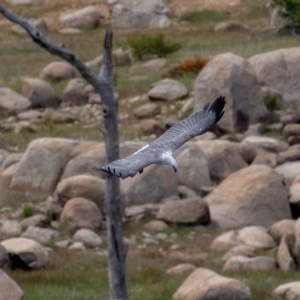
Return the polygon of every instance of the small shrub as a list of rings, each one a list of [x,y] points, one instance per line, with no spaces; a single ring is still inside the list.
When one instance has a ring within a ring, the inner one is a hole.
[[[138,60],[142,60],[146,57],[153,56],[164,57],[171,53],[175,52],[181,48],[181,45],[178,43],[167,41],[162,33],[154,35],[141,35],[132,37],[128,39],[128,43],[132,51],[133,56]]]
[[[281,131],[275,129],[269,128],[268,127],[263,130],[263,135],[267,136],[268,137],[276,137],[280,136],[281,132]]]
[[[194,58],[181,62],[177,65],[167,70],[163,75],[163,76],[168,77],[176,77],[191,73],[197,74],[206,65],[210,58],[199,56],[194,57]]]
[[[273,0],[273,4],[280,7],[281,8],[280,13],[285,20],[285,26],[287,29],[291,29],[294,33],[300,34],[300,4],[299,0]]]
[[[273,0],[273,3],[278,6],[281,6],[282,8],[281,12],[284,17],[288,17],[292,19],[294,21],[298,23],[300,23],[300,4],[299,0]]]
[[[227,18],[227,13],[225,12],[215,10],[211,10],[205,9],[207,10],[192,11],[186,12],[183,16],[182,14],[181,20],[184,21],[191,23],[198,23],[215,22],[222,21]]]
[[[34,210],[32,206],[33,205],[26,204],[23,208],[22,210],[21,217],[24,219],[32,216],[34,212]]]
[[[274,95],[267,94],[264,99],[264,102],[268,110],[273,111],[280,108],[280,106],[278,102],[278,98]]]

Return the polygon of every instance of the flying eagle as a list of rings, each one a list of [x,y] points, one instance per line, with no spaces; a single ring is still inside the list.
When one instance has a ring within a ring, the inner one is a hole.
[[[194,137],[202,134],[209,130],[212,126],[218,122],[224,113],[225,97],[221,96],[211,103],[209,103],[201,110],[193,113],[188,117],[178,122],[159,137],[151,143],[147,145],[130,155],[122,159],[116,160],[105,165],[100,168],[101,171],[121,177],[122,179],[135,176],[138,173],[142,173],[144,168],[152,164],[163,164],[172,166],[174,172],[177,172],[177,163],[172,154],[182,145]]]

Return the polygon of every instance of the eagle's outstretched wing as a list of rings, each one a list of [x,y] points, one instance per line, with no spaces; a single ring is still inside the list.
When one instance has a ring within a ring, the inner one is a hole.
[[[107,173],[113,174],[121,178],[132,177],[137,173],[141,171],[150,164],[160,163],[162,159],[162,155],[165,153],[172,153],[186,142],[196,136],[204,133],[209,130],[209,128],[219,121],[224,114],[225,98],[221,96],[216,99],[213,103],[207,105],[200,111],[194,113],[177,123],[149,145],[145,146],[134,153],[124,158],[112,162],[99,169]]]
[[[107,173],[113,174],[123,179],[129,177],[133,177],[137,173],[142,172],[144,168],[151,164],[155,164],[159,159],[160,154],[161,156],[161,151],[157,151],[148,144],[140,149],[134,153],[122,159],[116,160],[100,168],[103,171]]]
[[[225,97],[220,96],[213,102],[206,105],[203,110],[192,113],[190,116],[182,120],[177,123],[164,133],[151,144],[156,146],[165,148],[166,147],[173,152],[179,148],[182,145],[194,137],[202,134],[209,130],[212,126],[218,122],[224,113]]]

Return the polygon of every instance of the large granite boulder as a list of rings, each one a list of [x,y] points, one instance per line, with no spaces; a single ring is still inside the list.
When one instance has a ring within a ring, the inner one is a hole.
[[[211,186],[211,182],[209,165],[205,155],[204,155],[203,151],[191,143],[186,148],[181,151],[176,156],[176,160],[178,164],[178,177],[179,183],[188,187],[195,191],[200,192],[203,186]]]
[[[60,221],[62,228],[66,230],[71,233],[73,233],[79,229],[84,228],[88,229],[95,230],[100,228],[102,224],[102,214],[100,210],[97,205],[93,202],[87,199],[81,197],[77,197],[69,200],[64,207],[61,216]]]
[[[276,172],[277,172],[282,175],[284,179],[286,184],[289,186],[291,186],[294,181],[299,175],[300,161],[294,161],[290,162],[286,162],[280,165],[275,168]]]
[[[273,292],[273,298],[277,300],[296,300],[300,299],[300,281],[293,281],[295,282],[290,282],[279,285]]]
[[[9,238],[15,237],[20,235],[22,230],[20,222],[16,220],[12,220],[0,219],[0,241]]]
[[[18,238],[13,238],[2,241],[1,244],[6,250],[8,252],[10,260],[10,264],[12,268],[35,269],[39,269],[45,267],[48,263],[49,259],[49,255],[47,249],[37,242],[31,239],[26,238],[22,237],[16,237]]]
[[[83,175],[79,175],[68,177],[60,181],[57,186],[54,195],[57,200],[64,205],[71,199],[77,197],[82,197],[90,200],[97,204],[100,209],[104,208],[103,207],[104,197],[106,187],[104,180],[98,177],[85,174],[87,175],[81,174]]]
[[[65,26],[73,28],[82,29],[90,29],[98,27],[99,23],[99,14],[95,6],[90,5],[90,6],[85,7],[76,11],[63,15],[60,18],[60,22],[64,24]]]
[[[271,168],[263,165],[252,165],[231,174],[205,198],[209,205],[212,219],[222,228],[237,227],[251,225],[259,225],[267,227],[280,220],[291,218],[291,213],[288,200],[288,191],[283,181],[283,177]]]
[[[269,249],[275,248],[276,244],[273,238],[269,235],[264,227],[258,226],[246,226],[239,230],[235,229],[223,233],[216,237],[213,241],[211,245],[212,249],[219,252],[226,251],[234,247],[241,246],[245,246],[250,247],[254,250]],[[242,253],[237,253],[236,251],[235,255],[240,255],[249,256]]]
[[[193,146],[202,151],[206,159],[211,179],[213,181],[219,182],[225,178],[232,173],[244,168],[248,165],[244,158],[244,153],[243,155],[244,148],[240,144],[224,140],[214,140],[210,141],[196,141]]]
[[[61,101],[59,97],[55,91],[49,83],[41,79],[37,78],[31,78],[27,77],[23,79],[22,94],[27,98],[28,98],[31,103],[33,108],[34,108],[57,107],[60,103]]]
[[[160,203],[164,199],[170,196],[178,194],[178,179],[172,168],[169,166],[161,166],[153,165],[144,169],[143,173],[139,174],[132,178],[121,181],[121,189],[124,196],[125,204],[127,206],[144,204],[153,203]]]
[[[12,90],[9,88],[3,87],[1,88],[0,89],[0,112],[5,112],[3,113],[12,112],[18,112],[23,111],[27,109],[31,106],[31,104],[29,100],[23,96]]]
[[[113,11],[114,23],[116,27],[123,28],[162,28],[169,27],[172,23],[167,15],[169,11],[162,0],[142,0],[118,0],[114,2]]]
[[[226,105],[225,114],[218,124],[218,126],[227,131],[240,132],[246,131],[249,125],[264,119],[269,115],[264,103],[264,96],[259,82],[253,69],[247,60],[237,55],[230,53],[224,53],[216,56],[210,61],[206,65],[200,72],[195,81],[194,87],[195,97],[195,111],[200,109],[208,102],[210,102],[222,94],[226,99]]]
[[[242,256],[234,256],[229,259],[226,262],[223,267],[223,270],[229,271],[239,271],[250,270],[255,272],[260,271],[275,271],[277,267],[275,259],[271,257],[265,256],[248,257]]]
[[[56,238],[57,238],[59,234],[57,230],[48,228],[42,228],[34,226],[29,226],[26,230],[26,231],[22,233],[22,237],[34,240],[44,245],[48,245],[54,242]]]
[[[184,84],[177,80],[168,78],[165,78],[155,83],[148,93],[148,97],[152,100],[176,100],[184,97],[188,95],[188,90],[186,86]]]
[[[173,300],[193,300],[204,299],[241,300],[246,300],[250,299],[251,295],[249,287],[244,284],[243,282],[236,279],[231,278],[222,276],[210,270],[202,268],[198,268],[191,273],[177,290],[173,296]]]
[[[297,264],[292,252],[290,248],[287,236],[283,236],[278,247],[277,252],[277,262],[280,269],[284,271],[295,271],[297,268]]]
[[[147,118],[156,116],[160,114],[161,112],[161,107],[159,104],[155,103],[147,103],[139,106],[135,109],[133,111],[133,115],[137,118]]]
[[[300,83],[298,79],[300,75],[300,47],[294,47],[292,48],[285,48],[259,54],[253,56],[248,59],[249,62],[253,68],[261,85],[265,86],[275,94],[279,94],[285,102],[294,102],[299,103]]]
[[[164,203],[158,212],[157,217],[159,219],[161,219],[169,223],[179,224],[184,225],[195,225],[199,224],[206,225],[210,222],[209,208],[206,202],[202,199],[198,197],[193,197],[182,200],[166,201],[168,202]]]
[[[73,78],[78,77],[78,71],[70,64],[64,61],[55,61],[50,63],[42,69],[41,73],[40,73],[39,77],[44,80],[56,82]]]
[[[77,230],[74,234],[72,239],[75,241],[82,242],[85,246],[90,247],[97,247],[101,246],[103,242],[101,238],[98,234],[93,231],[89,229],[82,228],[82,229]]]
[[[55,189],[57,184],[61,179],[72,176],[84,174],[90,174],[101,178],[100,171],[96,169],[106,161],[105,155],[104,144],[96,142],[83,142],[74,140],[59,138],[41,138],[32,141],[28,146],[25,152],[21,157],[12,158],[5,163],[5,169],[0,175],[0,185],[2,191],[26,192],[26,195],[36,195],[37,197],[47,195]]]
[[[1,287],[0,300],[20,300],[24,299],[24,293],[23,291],[17,283],[11,278],[2,270],[0,268],[0,285]]]
[[[11,181],[10,189],[26,192],[37,192],[44,193],[53,192],[64,168],[69,160],[72,150],[81,142],[73,140],[60,138],[40,138],[32,141],[28,146],[21,160],[17,165]]]
[[[64,89],[63,92],[62,98],[63,102],[67,103],[71,105],[86,105],[88,102],[88,93],[85,87],[86,87],[86,83],[80,78],[75,78],[70,80]]]
[[[62,174],[61,179],[74,176],[81,175],[89,175],[99,177],[104,177],[104,173],[99,170],[100,166],[104,165],[107,159],[106,156],[105,147],[104,143],[92,142],[86,142],[81,144],[71,158],[67,164]]]

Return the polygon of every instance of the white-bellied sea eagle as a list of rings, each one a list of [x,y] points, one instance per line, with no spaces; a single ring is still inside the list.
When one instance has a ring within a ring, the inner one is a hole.
[[[211,103],[209,103],[201,110],[193,113],[186,118],[180,121],[170,128],[159,137],[151,143],[143,147],[127,157],[113,161],[101,167],[100,170],[121,177],[122,179],[135,176],[138,172],[142,173],[144,168],[152,164],[164,164],[172,166],[174,172],[177,172],[177,163],[172,154],[182,145],[194,137],[202,134],[209,130],[213,125],[217,123],[224,114],[225,98],[221,95]]]

